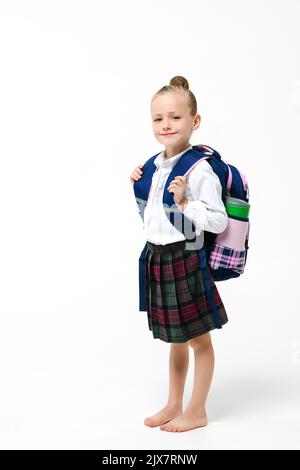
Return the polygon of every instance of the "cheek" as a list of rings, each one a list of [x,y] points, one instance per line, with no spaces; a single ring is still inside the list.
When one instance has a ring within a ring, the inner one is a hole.
[[[187,126],[186,122],[182,121],[181,121],[179,122],[178,122],[176,126],[178,130],[185,131],[187,130]]]

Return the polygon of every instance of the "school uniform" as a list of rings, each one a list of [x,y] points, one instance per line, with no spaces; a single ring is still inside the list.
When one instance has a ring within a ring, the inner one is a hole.
[[[227,313],[209,269],[201,268],[198,249],[187,249],[186,241],[188,237],[174,226],[166,216],[163,200],[166,184],[171,172],[184,154],[193,150],[190,144],[185,150],[170,158],[165,159],[165,151],[160,152],[153,161],[153,174],[149,191],[143,213],[143,227],[146,240],[146,270],[145,274],[146,286],[146,305],[149,331],[152,330],[153,337],[169,343],[181,343],[207,332],[215,328],[221,328],[228,320]],[[207,161],[203,159],[190,173],[187,178],[186,190],[184,196],[189,201],[184,211],[175,203],[178,209],[188,221],[192,222],[197,237],[202,236],[204,230],[213,233],[221,233],[227,226],[228,217],[222,199],[222,189],[219,179]]]

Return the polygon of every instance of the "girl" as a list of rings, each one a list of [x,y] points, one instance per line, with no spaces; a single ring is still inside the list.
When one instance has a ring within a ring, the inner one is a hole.
[[[217,327],[204,283],[204,274],[200,266],[198,250],[185,248],[187,237],[167,219],[162,200],[167,179],[175,165],[185,153],[193,150],[190,140],[192,132],[199,127],[201,118],[197,111],[197,104],[194,94],[190,91],[188,82],[184,77],[176,76],[171,79],[169,85],[162,88],[153,96],[151,103],[152,124],[155,137],[166,148],[153,160],[157,170],[153,173],[149,194],[144,212],[144,227],[147,243],[146,281],[148,326],[154,337],[170,343],[169,370],[169,397],[166,405],[155,414],[145,419],[144,424],[151,427],[160,426],[161,430],[176,432],[185,431],[208,425],[205,405],[214,370],[214,352],[209,331]],[[221,196],[222,189],[219,179],[206,160],[201,160],[187,176],[176,176],[167,187],[167,191],[173,194],[175,206],[194,224],[197,236],[205,230],[214,233],[221,233],[227,226],[228,217]],[[182,401],[189,360],[189,347],[193,348],[195,360],[194,383],[191,399],[187,409],[183,412]],[[222,301],[213,279],[209,273],[211,289],[221,325],[229,321]],[[138,165],[129,177],[132,183],[138,182],[143,176],[143,165]]]

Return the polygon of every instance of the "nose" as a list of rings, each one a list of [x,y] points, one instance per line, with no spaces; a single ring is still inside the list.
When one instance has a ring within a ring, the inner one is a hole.
[[[169,121],[166,121],[163,125],[163,131],[169,131],[171,128],[170,124],[169,126]]]

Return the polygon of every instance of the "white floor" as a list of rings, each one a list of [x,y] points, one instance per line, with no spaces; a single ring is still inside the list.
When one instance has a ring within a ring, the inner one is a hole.
[[[195,429],[191,431],[179,433],[164,432],[158,428],[151,428],[143,427],[142,418],[159,409],[164,401],[158,397],[151,404],[149,395],[145,400],[145,404],[139,399],[139,405],[134,416],[121,423],[110,423],[106,430],[105,437],[108,448],[115,449],[247,449],[300,449],[300,385],[296,386],[294,378],[286,374],[277,379],[268,375],[264,376],[255,376],[251,374],[248,378],[219,377],[211,388],[210,396],[207,405],[209,423],[207,427]]]
[[[165,403],[168,381],[167,372],[168,358],[166,345],[154,342],[149,336],[142,335],[136,349],[126,348],[126,342],[120,347],[117,339],[109,344],[104,344],[104,339],[93,337],[90,331],[82,331],[73,337],[70,331],[66,337],[19,338],[9,351],[9,357],[1,356],[0,442],[3,449],[127,449],[300,449],[300,365],[295,358],[287,363],[284,359],[271,361],[266,357],[263,363],[257,360],[258,356],[254,350],[250,361],[243,357],[234,358],[229,354],[219,355],[230,335],[225,333],[218,336],[219,340],[215,342],[216,361],[215,372],[207,403],[209,426],[182,433],[163,432],[158,428],[147,428],[143,423],[144,418],[161,408]],[[192,385],[193,357],[192,354],[184,398],[184,406],[188,403]],[[145,350],[139,350],[143,342]],[[119,347],[116,354],[111,354]]]

